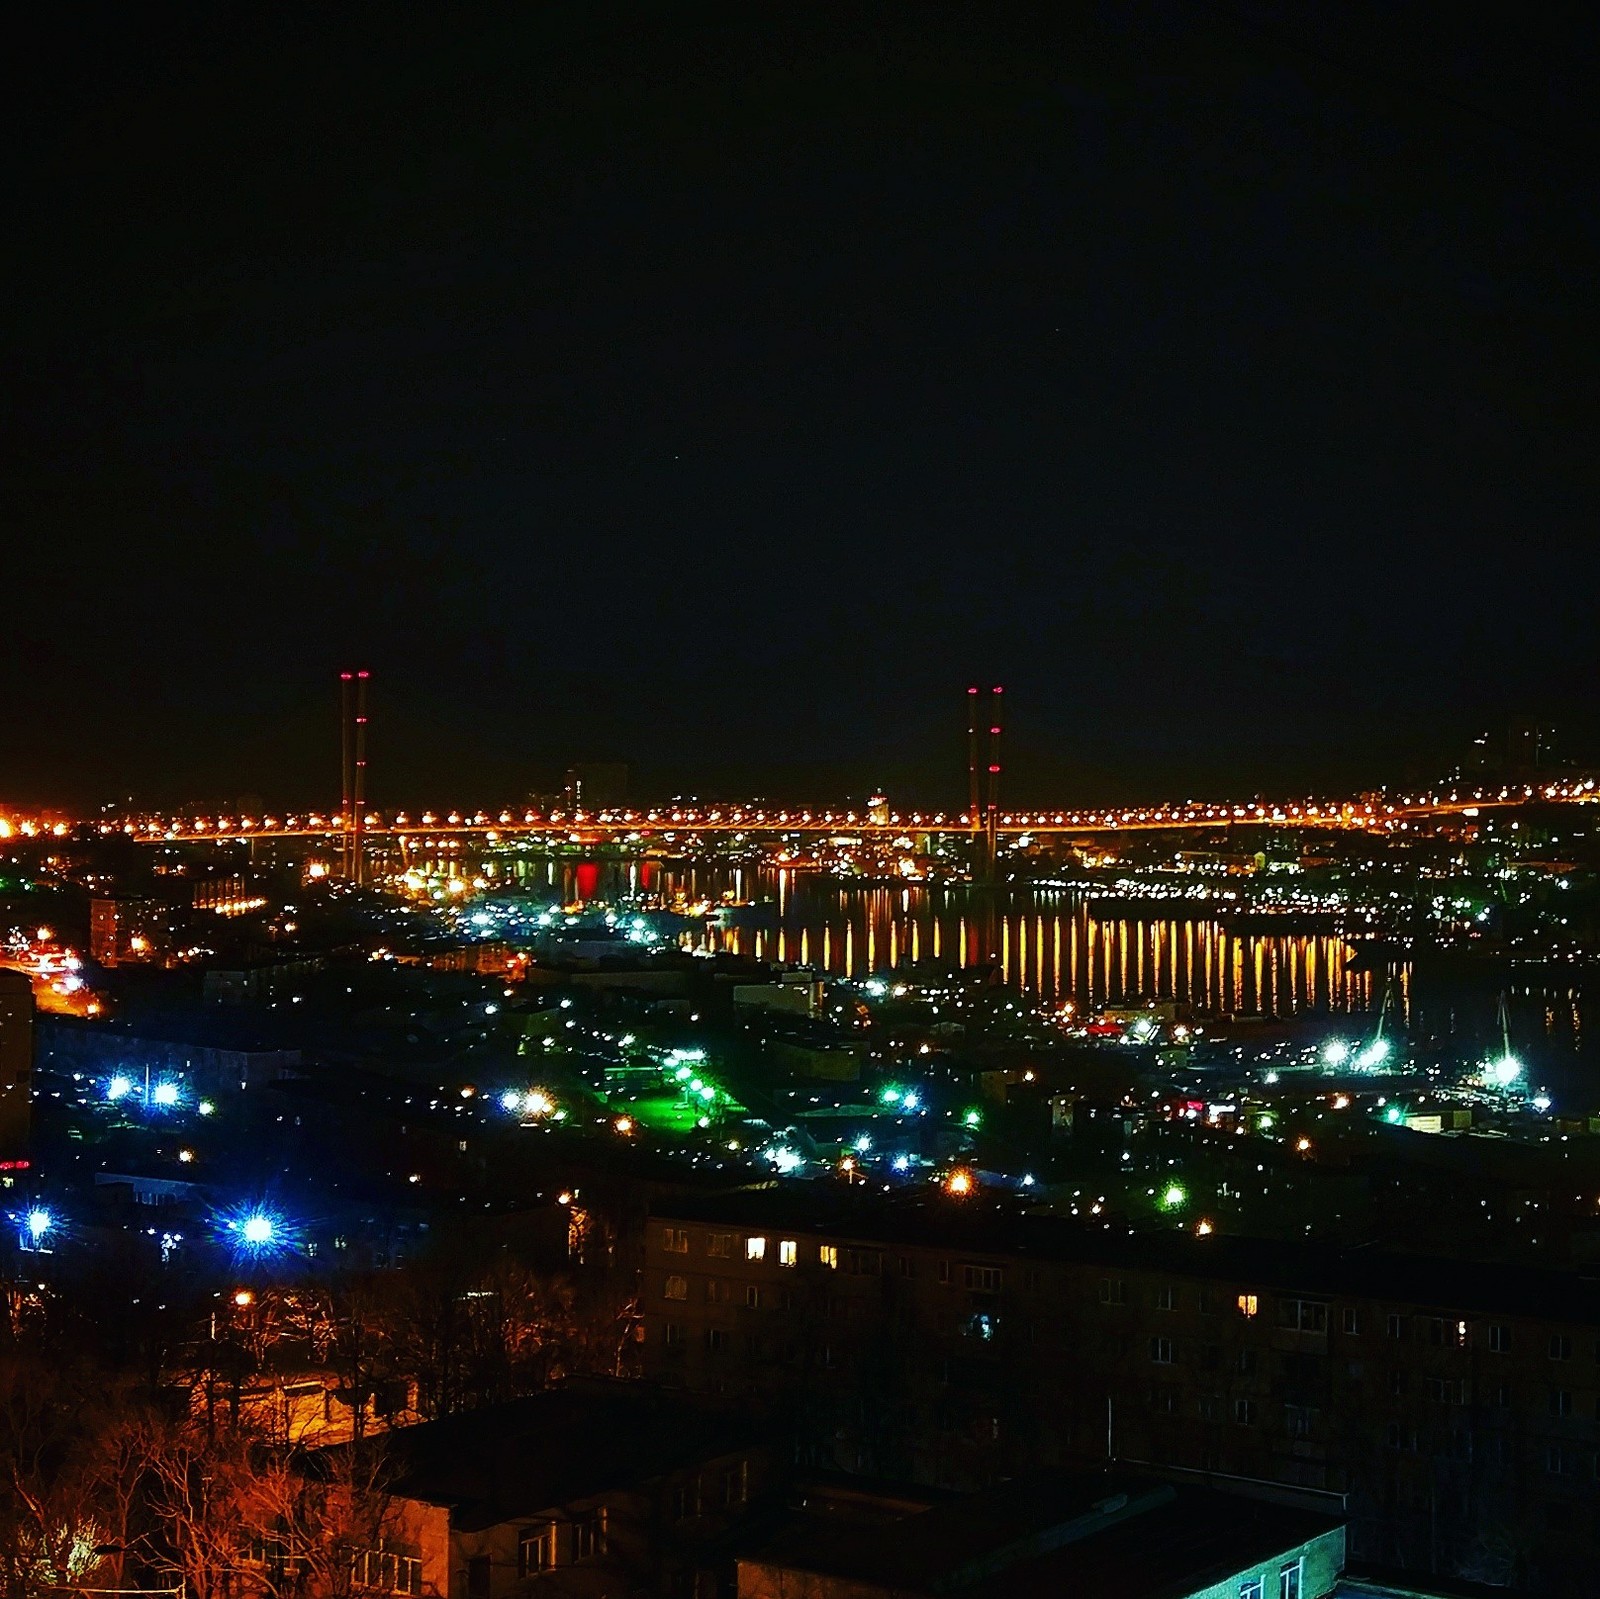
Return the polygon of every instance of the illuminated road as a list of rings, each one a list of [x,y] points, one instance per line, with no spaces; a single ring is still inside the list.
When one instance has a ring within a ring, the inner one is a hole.
[[[971,817],[963,813],[892,813],[885,810],[772,809],[733,804],[702,809],[665,807],[645,810],[367,812],[362,831],[371,841],[472,835],[489,843],[520,838],[542,838],[554,842],[646,843],[705,835],[736,838],[765,836],[887,838],[915,835],[962,836],[976,831]],[[1269,825],[1392,833],[1450,816],[1467,817],[1537,803],[1593,803],[1600,799],[1594,778],[1557,783],[1364,798],[1224,805],[1193,802],[1145,807],[1001,812],[995,830],[1002,836],[1078,834]],[[94,824],[103,835],[121,834],[142,843],[338,837],[346,826],[341,814],[313,812],[287,815],[192,817],[150,815],[114,824]],[[0,837],[66,835],[72,823],[0,819]]]

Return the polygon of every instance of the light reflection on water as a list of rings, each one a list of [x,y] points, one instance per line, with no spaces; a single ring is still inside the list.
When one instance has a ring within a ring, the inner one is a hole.
[[[1153,999],[1175,999],[1203,1014],[1358,1015],[1371,1012],[1383,995],[1383,973],[1354,969],[1354,950],[1338,934],[1249,930],[1202,919],[1101,916],[1070,891],[1043,889],[995,894],[918,885],[853,887],[813,872],[608,861],[592,891],[605,898],[656,892],[669,899],[757,901],[756,910],[733,924],[688,936],[689,946],[818,967],[832,975],[860,978],[921,960],[963,966],[993,962],[1006,982],[1046,1004],[1071,1000],[1080,1008]],[[1512,1047],[1571,1109],[1587,1109],[1600,1064],[1594,1029],[1586,1029],[1581,981],[1514,980],[1508,991]],[[1468,1059],[1500,1051],[1499,983],[1507,979],[1418,979],[1402,968],[1390,1001],[1418,1039]],[[572,863],[531,862],[523,883],[574,898],[577,883]]]
[[[729,887],[741,898],[771,898],[770,913],[690,937],[694,946],[819,967],[833,975],[860,978],[924,959],[963,966],[993,962],[1005,982],[1047,1004],[1072,1000],[1080,1009],[1155,999],[1183,1002],[1202,1015],[1367,1016],[1368,1027],[1385,991],[1383,970],[1356,970],[1356,949],[1331,932],[1268,932],[1201,919],[1149,919],[1103,914],[1065,889],[988,894],[953,888],[845,886],[816,874],[762,873],[721,874],[700,869],[666,885],[713,900]],[[1596,1065],[1593,1039],[1584,1030],[1581,986],[1566,982],[1545,986],[1523,982],[1508,991],[1511,1041],[1536,1076],[1573,1109],[1585,1108]],[[1465,1061],[1501,1051],[1498,980],[1431,978],[1420,985],[1407,966],[1395,973],[1390,1013],[1409,1027],[1413,1041]]]
[[[1328,934],[1263,934],[1231,930],[1212,921],[1099,917],[1076,895],[1056,889],[998,896],[923,886],[855,888],[810,876],[771,885],[777,913],[711,928],[693,944],[768,960],[817,965],[833,975],[860,978],[920,961],[965,966],[993,964],[1004,982],[1047,1003],[1070,999],[1082,1007],[1154,998],[1178,1000],[1208,1013],[1358,1011],[1370,1008],[1382,979],[1370,972],[1351,970],[1351,950],[1342,938]]]

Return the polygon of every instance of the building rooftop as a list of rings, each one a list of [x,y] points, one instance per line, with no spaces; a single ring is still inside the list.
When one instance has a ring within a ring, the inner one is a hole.
[[[1216,1234],[1201,1239],[1183,1230],[1130,1232],[1116,1225],[1106,1228],[1028,1208],[1008,1198],[954,1200],[922,1190],[887,1194],[795,1181],[705,1195],[674,1195],[656,1200],[652,1211],[658,1217],[754,1230],[783,1231],[840,1241],[926,1247],[997,1256],[1159,1272],[1282,1292],[1373,1298],[1451,1313],[1541,1317],[1600,1325],[1600,1273],[1536,1267]]]
[[[884,1526],[820,1526],[811,1517],[793,1521],[765,1547],[744,1557],[751,1564],[838,1578],[857,1584],[928,1595],[955,1592],[986,1598],[1071,1595],[1073,1599],[1180,1599],[1339,1529],[1341,1518],[1306,1509],[1133,1477],[1050,1473],[945,1502]]]
[[[750,1425],[701,1411],[654,1391],[572,1386],[394,1431],[383,1438],[393,1494],[451,1507],[457,1528],[479,1529],[607,1492],[627,1489],[752,1446],[755,1436]]]

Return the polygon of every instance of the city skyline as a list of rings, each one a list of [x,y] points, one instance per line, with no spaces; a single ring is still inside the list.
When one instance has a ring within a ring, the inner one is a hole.
[[[13,26],[0,358],[0,1583],[5,1599],[784,1599],[1090,1599],[1453,1599],[1490,1592],[1591,1599],[1600,1557],[1600,697],[1597,313],[1600,35],[1565,16],[1309,0],[1049,7],[781,8],[39,8]]]
[[[1585,56],[1566,39],[1456,24],[1443,61],[1420,22],[1349,7],[1296,19],[1162,6],[1138,18],[1067,11],[1035,33],[1000,18],[970,31],[943,17],[855,38],[769,18],[716,34],[505,18],[436,49],[332,17],[318,31],[122,19],[87,37],[43,34],[24,110],[3,348],[12,377],[7,476],[16,605],[4,645],[11,681],[40,687],[0,706],[6,797],[92,801],[126,788],[165,804],[242,789],[305,804],[326,786],[326,675],[359,655],[384,684],[373,769],[408,803],[442,767],[511,798],[529,770],[625,759],[651,792],[792,793],[804,768],[830,793],[890,784],[929,804],[945,798],[947,694],[974,672],[1015,685],[1021,788],[1107,798],[1362,785],[1435,769],[1481,729],[1532,717],[1593,748],[1595,648],[1583,611],[1594,513],[1591,134],[1576,114]]]

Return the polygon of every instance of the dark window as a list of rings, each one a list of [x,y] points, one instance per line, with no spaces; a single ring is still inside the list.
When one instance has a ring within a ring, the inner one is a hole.
[[[1548,1407],[1550,1415],[1558,1417],[1570,1417],[1573,1412],[1573,1397],[1570,1391],[1559,1389],[1551,1389],[1548,1398]]]
[[[1565,1361],[1571,1358],[1573,1345],[1570,1336],[1557,1334],[1551,1336],[1549,1342],[1549,1359]]]
[[[1492,1324],[1489,1328],[1489,1348],[1491,1352],[1503,1354],[1510,1352],[1511,1342],[1511,1329],[1505,1324]]]
[[[525,1578],[537,1572],[552,1569],[556,1564],[556,1528],[553,1522],[545,1522],[525,1529],[520,1533],[518,1548],[518,1577]]]
[[[1341,1307],[1341,1330],[1345,1335],[1354,1336],[1359,1335],[1359,1313],[1356,1307]]]
[[[1125,1301],[1125,1285],[1122,1279],[1101,1278],[1099,1284],[1099,1302],[1105,1305],[1123,1305]]]
[[[1149,1339],[1150,1358],[1154,1363],[1169,1365],[1174,1364],[1174,1348],[1172,1340],[1158,1337]]]
[[[467,1566],[467,1589],[468,1599],[490,1599],[491,1587],[491,1562],[488,1556],[477,1556],[469,1559]]]
[[[359,1551],[352,1558],[351,1569],[352,1587],[369,1592],[416,1595],[421,1593],[421,1559],[380,1543],[379,1548]],[[485,1561],[484,1594],[488,1592],[487,1560]],[[284,1575],[292,1575],[291,1571],[285,1570]]]
[[[1307,1332],[1325,1332],[1327,1324],[1327,1305],[1321,1302],[1297,1299],[1286,1299],[1279,1302],[1279,1324],[1284,1327]]]
[[[1405,1338],[1405,1316],[1395,1313],[1390,1313],[1387,1317],[1387,1336],[1392,1339],[1399,1340]]]
[[[600,1556],[606,1552],[605,1513],[603,1509],[596,1509],[584,1513],[575,1518],[572,1524],[573,1546],[573,1561],[580,1561]]]
[[[1241,1425],[1253,1425],[1256,1418],[1255,1401],[1248,1399],[1236,1399],[1234,1406],[1234,1420]]]

